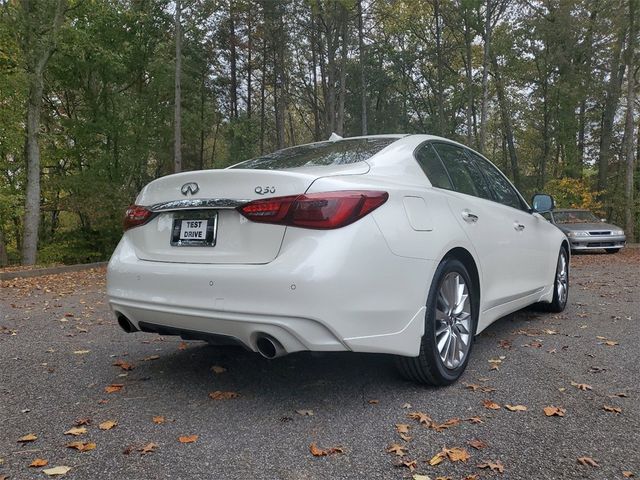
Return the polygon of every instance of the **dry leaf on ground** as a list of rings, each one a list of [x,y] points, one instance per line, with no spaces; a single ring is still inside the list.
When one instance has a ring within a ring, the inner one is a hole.
[[[584,383],[579,383],[572,381],[571,380],[571,385],[579,389],[580,390],[585,391],[592,390],[592,386]]]
[[[309,410],[302,409],[298,410],[295,410],[296,413],[302,416],[314,416],[314,412],[313,410]]]
[[[513,405],[505,404],[505,408],[510,411],[514,412],[515,411],[526,411],[529,409],[525,406],[523,405]]]
[[[166,422],[166,420],[164,416],[154,416],[152,419],[153,423],[158,424],[162,424]]]
[[[111,365],[120,367],[122,370],[127,371],[134,370],[135,366],[125,361],[118,359]]]
[[[622,474],[624,478],[633,478],[635,476],[633,472],[629,471],[622,471]]]
[[[45,459],[37,458],[33,460],[29,466],[30,467],[38,468],[39,467],[43,467],[47,465],[48,465],[48,461]]]
[[[117,421],[108,420],[99,424],[99,429],[102,430],[109,430],[113,428],[118,425]]]
[[[211,367],[211,371],[216,375],[221,374],[227,371],[227,369],[221,366],[215,365]]]
[[[80,418],[75,421],[74,425],[78,427],[81,426],[85,425],[89,425],[91,422],[91,418],[87,417],[83,417],[85,418]]]
[[[546,416],[557,416],[564,417],[565,414],[567,410],[561,407],[552,406],[548,406],[543,409]]]
[[[179,442],[184,444],[189,443],[191,443],[196,442],[199,436],[197,435],[188,435],[186,436],[181,436],[178,438]]]
[[[422,424],[429,426],[432,422],[432,418],[422,412],[411,412],[407,414],[407,417],[411,419],[417,420]]]
[[[434,466],[438,465],[439,464],[446,458],[446,454],[442,451],[441,451],[436,454],[428,461],[429,465]]]
[[[403,466],[407,468],[409,468],[410,472],[413,472],[417,467],[417,460],[405,460],[400,462],[399,466]]]
[[[87,433],[87,429],[84,427],[74,427],[63,433],[66,435],[70,435],[77,436]]]
[[[150,355],[152,356],[148,356],[144,358],[143,357],[143,361],[150,361],[159,359],[161,357],[158,355]]]
[[[73,442],[66,444],[67,448],[70,448],[75,449],[81,452],[89,451],[92,450],[96,449],[96,443],[90,442],[81,442],[77,441],[79,442]]]
[[[495,410],[499,409],[502,407],[498,404],[490,400],[484,400],[483,402],[483,406],[488,409]]]
[[[593,458],[585,456],[577,458],[577,461],[581,464],[586,466],[599,467],[599,465]]]
[[[70,471],[72,467],[64,466],[57,466],[52,468],[43,470],[44,473],[49,476],[60,476],[64,475]]]
[[[488,445],[484,441],[477,439],[473,439],[469,441],[468,440],[467,444],[475,449],[479,450],[487,447]]]
[[[622,413],[622,409],[618,407],[608,406],[609,405],[604,405],[602,408],[603,410],[609,412],[617,414],[615,415]]]
[[[504,465],[498,460],[494,461],[496,462],[488,461],[487,461],[477,465],[477,468],[484,469],[490,469],[490,470],[495,472],[502,473],[504,472]]]
[[[470,456],[466,449],[461,448],[457,447],[454,447],[450,449],[443,449],[443,451],[447,456],[451,462],[456,462],[460,461],[465,462],[470,458]]]
[[[137,449],[137,451],[141,452],[141,456],[155,451],[158,446],[158,445],[152,442],[149,443]]]
[[[341,446],[326,448],[328,449],[323,449],[318,447],[314,441],[309,446],[310,453],[314,456],[326,456],[334,454],[344,454],[344,450]]]
[[[398,456],[402,457],[406,455],[407,451],[407,447],[398,444],[392,443],[386,450],[387,453],[392,453]]]
[[[35,441],[38,437],[34,434],[27,434],[17,440],[18,443],[26,443]]]
[[[237,392],[229,391],[213,391],[215,392],[211,392],[207,395],[212,399],[215,400],[221,400],[234,399],[239,397],[240,396]]]
[[[459,425],[461,421],[460,419],[456,417],[457,418],[452,418],[447,420],[443,423],[438,424],[440,423],[432,422],[429,426],[429,427],[437,432],[441,432],[451,427]]]
[[[124,386],[124,384],[112,384],[105,387],[104,390],[107,393],[113,393],[121,391]]]

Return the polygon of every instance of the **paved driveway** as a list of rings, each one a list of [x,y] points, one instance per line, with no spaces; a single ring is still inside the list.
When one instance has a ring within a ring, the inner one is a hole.
[[[144,334],[127,335],[119,330],[104,301],[104,269],[2,282],[0,298],[0,479],[48,478],[43,470],[58,466],[71,467],[64,478],[91,479],[352,479],[451,478],[556,479],[563,478],[614,479],[640,473],[640,359],[640,249],[629,249],[617,255],[579,255],[572,259],[572,288],[568,310],[560,315],[523,311],[500,320],[478,337],[469,367],[459,384],[437,390],[399,380],[390,356],[357,354],[297,354],[271,361],[241,350],[213,348],[202,343]],[[331,454],[317,457],[309,453],[312,442]],[[544,407],[559,407],[565,416],[545,416]],[[28,467],[36,458],[49,461],[46,467]],[[18,442],[28,433],[38,437],[32,442]],[[506,405],[527,407],[527,411],[508,411]],[[403,456],[385,451],[394,443],[402,447],[394,449]],[[118,422],[109,429],[100,429],[100,423]],[[73,441],[85,452],[65,447]],[[75,427],[78,435],[64,434]]]

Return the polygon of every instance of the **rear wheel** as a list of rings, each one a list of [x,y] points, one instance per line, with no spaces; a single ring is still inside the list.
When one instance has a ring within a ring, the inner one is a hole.
[[[620,248],[607,248],[605,250],[607,254],[614,254],[618,252],[619,252]]]
[[[425,332],[421,340],[419,357],[398,357],[397,363],[401,374],[407,379],[421,383],[439,386],[451,384],[457,380],[464,371],[469,360],[478,317],[477,297],[474,285],[464,264],[457,259],[445,259],[436,270],[427,300],[425,319]]]

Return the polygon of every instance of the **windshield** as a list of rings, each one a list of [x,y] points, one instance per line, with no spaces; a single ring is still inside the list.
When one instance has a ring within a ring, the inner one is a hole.
[[[600,221],[597,218],[592,212],[584,210],[585,211],[557,211],[553,212],[554,220],[555,218],[556,223],[572,224],[575,223],[596,223]]]
[[[253,159],[240,163],[229,168],[238,169],[253,169],[276,170],[310,166],[346,165],[366,160],[397,140],[397,138],[366,138],[362,139],[350,139],[333,142],[321,142],[284,149]]]

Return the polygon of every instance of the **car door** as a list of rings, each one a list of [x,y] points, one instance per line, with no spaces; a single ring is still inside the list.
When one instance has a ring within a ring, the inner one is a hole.
[[[486,178],[496,201],[495,209],[500,211],[504,218],[505,224],[511,226],[513,230],[509,232],[513,236],[513,256],[517,270],[517,277],[513,279],[520,293],[524,297],[538,293],[553,279],[548,274],[549,257],[557,257],[557,252],[550,254],[551,245],[548,233],[549,227],[547,220],[539,215],[530,213],[529,208],[520,195],[503,174],[491,163],[470,150],[466,150],[467,154]]]
[[[442,162],[449,176],[454,189],[448,196],[448,202],[453,216],[465,232],[476,251],[482,278],[482,312],[519,298],[524,288],[520,274],[519,255],[516,246],[517,235],[513,225],[514,218],[497,205],[492,192],[484,176],[462,147],[444,142],[436,142],[431,145]]]

